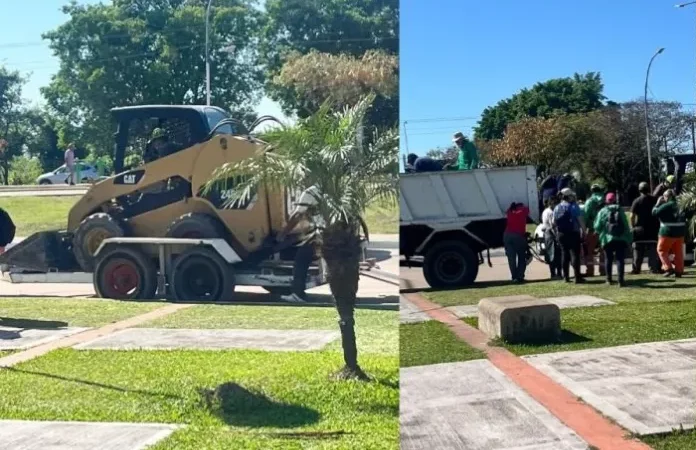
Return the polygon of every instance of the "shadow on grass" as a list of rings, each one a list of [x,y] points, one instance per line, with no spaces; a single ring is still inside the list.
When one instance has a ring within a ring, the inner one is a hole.
[[[668,279],[663,278],[659,279],[646,279],[630,279],[626,280],[627,287],[633,287],[651,289],[692,289],[696,287],[694,283],[679,282],[682,280]]]
[[[544,339],[540,338],[539,340],[527,340],[523,342],[513,342],[503,341],[500,339],[496,339],[489,342],[490,345],[501,346],[509,345],[531,347],[542,347],[552,345],[564,345],[580,343],[592,342],[592,339],[579,335],[568,330],[562,329],[560,335],[556,340]]]
[[[260,305],[265,306],[299,308],[305,307],[312,308],[320,308],[324,307],[335,308],[333,297],[328,294],[324,294],[308,293],[308,301],[304,303],[291,303],[283,301],[277,296],[270,294],[265,294],[245,292],[235,293],[235,300],[231,301],[209,302],[204,301],[196,302],[197,305],[208,305],[253,306]],[[355,309],[399,311],[399,297],[396,295],[388,295],[383,297],[361,297],[357,299]]]
[[[0,317],[0,326],[25,329],[58,329],[68,327],[68,322],[31,319]]]
[[[213,389],[205,388],[199,390],[203,405],[209,410],[230,425],[236,426],[255,427],[293,428],[317,423],[320,418],[320,413],[313,409],[298,405],[289,404],[276,401],[259,392],[254,392],[231,381],[220,385]]]
[[[20,369],[13,367],[1,367],[0,371],[4,370],[6,371],[29,375],[40,376],[57,380],[86,385],[87,386],[127,393],[132,393],[155,397],[178,400],[184,400],[184,398],[177,395],[140,390],[136,389],[130,389],[117,386],[73,378],[42,372],[32,371]]]

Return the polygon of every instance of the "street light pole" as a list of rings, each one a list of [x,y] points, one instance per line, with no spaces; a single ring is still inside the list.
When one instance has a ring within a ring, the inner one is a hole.
[[[695,128],[696,116],[696,109],[694,112],[694,116],[691,121],[692,147],[694,153],[696,156],[696,137],[695,132],[696,132]],[[693,1],[689,2],[675,5],[676,8],[684,8],[684,7],[696,4],[696,1]]]
[[[206,9],[205,28],[206,41],[205,46],[206,70],[206,105],[210,107],[211,99],[210,76],[210,68],[209,45],[209,24],[210,12],[212,0],[208,0]]]
[[[645,85],[644,92],[644,111],[645,117],[646,139],[646,143],[648,159],[649,181],[651,192],[653,191],[652,160],[650,140],[649,120],[648,111],[648,83],[650,71],[653,62],[656,57],[664,51],[664,48],[659,48],[655,53],[650,60],[646,73]]]

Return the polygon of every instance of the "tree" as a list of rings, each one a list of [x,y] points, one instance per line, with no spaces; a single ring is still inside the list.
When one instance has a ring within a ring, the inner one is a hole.
[[[55,55],[60,59],[60,69],[43,93],[52,109],[71,126],[81,131],[80,140],[89,142],[96,154],[110,153],[113,132],[109,112],[112,107],[143,104],[205,104],[205,2],[200,0],[116,0],[111,4],[79,5],[73,2],[62,9],[70,19],[55,30],[45,34]],[[262,76],[258,63],[255,46],[262,16],[254,0],[215,0],[211,16],[210,43],[212,102],[241,114],[249,111],[259,98]],[[233,50],[229,51],[228,45],[233,44]]]
[[[539,118],[524,118],[507,126],[504,137],[490,142],[490,147],[485,155],[485,160],[489,163],[499,166],[532,165],[545,171],[558,172],[567,167],[569,156],[574,150],[574,141],[578,140],[571,122],[571,116],[560,116],[549,119]]]
[[[22,154],[27,138],[27,118],[22,99],[22,89],[26,80],[16,71],[10,71],[0,65],[0,137],[5,143],[0,154],[0,177],[5,185],[9,183],[9,176],[10,162],[14,156]]]
[[[336,55],[344,54],[358,58],[370,50],[381,50],[389,54],[398,55],[399,49],[398,33],[399,27],[399,0],[267,0],[265,6],[266,18],[259,50],[266,70],[266,91],[269,96],[280,103],[286,114],[297,113],[299,117],[306,117],[312,114],[316,109],[307,109],[303,98],[291,87],[279,85],[274,81],[281,71],[285,63],[297,53],[304,55],[313,50],[320,53]],[[380,98],[373,105],[373,109],[379,109]]]
[[[683,110],[683,106],[677,102],[651,101],[648,106],[651,142],[651,149],[661,156],[665,156],[688,151],[693,151],[691,140],[691,123],[693,119],[692,115]],[[642,128],[643,138],[645,138],[644,113],[644,102],[640,99],[616,105],[621,109],[624,117]]]
[[[375,103],[369,113],[368,122],[379,127],[392,127],[398,123],[398,57],[380,50],[369,50],[360,57],[343,54],[320,53],[313,50],[304,55],[296,52],[289,56],[278,75],[272,81],[279,86],[293,90],[296,95],[296,107],[304,116],[307,111],[315,111],[330,98],[335,108],[339,110],[349,105],[354,105],[367,94],[376,93]]]
[[[531,89],[525,88],[508,99],[502,100],[496,105],[485,109],[475,131],[475,138],[489,140],[502,138],[509,123],[528,117],[535,117],[548,118],[564,114],[586,113],[603,107],[605,98],[603,94],[603,85],[599,73],[590,72],[584,75],[576,74],[572,77],[553,79],[535,84]]]
[[[395,201],[398,191],[398,171],[396,166],[398,151],[398,133],[396,128],[377,134],[365,145],[364,128],[365,120],[374,94],[338,114],[332,113],[332,105],[326,103],[313,115],[300,121],[296,126],[270,132],[264,139],[268,142],[267,151],[254,158],[223,166],[214,175],[209,186],[234,177],[244,180],[234,187],[230,201],[244,201],[249,198],[256,187],[262,185],[269,189],[287,189],[300,192],[313,186],[319,190],[317,210],[326,223],[318,244],[320,254],[326,262],[330,287],[338,310],[345,364],[340,376],[361,379],[367,378],[358,365],[354,325],[354,313],[359,276],[360,246],[359,233],[365,208],[374,201]]]

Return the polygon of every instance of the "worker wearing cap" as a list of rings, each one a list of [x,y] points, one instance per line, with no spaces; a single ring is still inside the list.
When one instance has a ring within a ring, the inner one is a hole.
[[[663,182],[658,185],[653,192],[653,196],[657,199],[662,197],[666,190],[670,189],[674,189],[674,183],[675,177],[672,175],[668,175]]]
[[[169,141],[169,137],[165,130],[161,128],[156,128],[152,131],[151,138],[146,147],[144,158],[145,162],[148,163],[173,153],[171,145]]]
[[[616,261],[618,275],[618,283],[619,287],[624,287],[625,263],[625,253],[632,240],[630,228],[624,212],[617,202],[616,195],[612,192],[606,193],[605,202],[606,206],[597,213],[593,226],[594,232],[599,236],[599,243],[605,255],[605,264],[606,280],[607,284],[612,284],[612,280],[613,262]]]
[[[458,170],[470,170],[477,169],[479,162],[478,151],[472,142],[467,139],[461,131],[454,134],[453,141],[459,150],[458,155]]]
[[[650,194],[650,188],[647,182],[641,182],[639,185],[640,196],[634,200],[630,212],[631,214],[630,219],[633,237],[633,274],[640,274],[644,259],[647,254],[650,271],[654,274],[661,273],[661,265],[657,253],[658,230],[660,226],[659,220],[651,213],[656,203],[657,199]]]
[[[562,252],[562,268],[563,276],[566,282],[570,282],[570,266],[572,265],[576,284],[585,282],[580,270],[580,254],[582,237],[586,230],[583,215],[576,201],[576,194],[569,188],[565,188],[560,193],[562,202],[554,208],[553,217],[553,224]]]
[[[598,184],[591,185],[591,196],[586,202],[584,206],[584,216],[587,227],[587,234],[585,238],[585,254],[586,276],[590,277],[594,277],[594,255],[598,245],[599,238],[598,234],[594,231],[594,222],[598,214],[604,206],[604,189]],[[603,260],[603,253],[600,253],[600,272],[602,272],[601,267]]]
[[[653,211],[653,215],[657,217],[660,221],[660,227],[658,233],[658,244],[657,249],[666,278],[673,275],[678,278],[682,276],[684,271],[684,243],[686,231],[686,222],[681,214],[677,203],[673,189],[667,189],[659,199]],[[673,255],[674,261],[670,260]]]

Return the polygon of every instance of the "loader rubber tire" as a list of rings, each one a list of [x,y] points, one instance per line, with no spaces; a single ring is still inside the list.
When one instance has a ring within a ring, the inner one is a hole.
[[[126,234],[123,226],[117,220],[107,213],[96,213],[89,216],[82,221],[75,232],[73,238],[73,252],[76,259],[83,271],[88,272],[93,272],[96,263],[94,255],[99,245],[104,239],[112,237],[122,237]]]
[[[452,240],[437,242],[429,249],[425,255],[423,267],[423,274],[426,281],[431,287],[443,289],[468,286],[474,283],[478,273],[479,265],[476,255],[464,242]]]
[[[114,247],[107,250],[97,258],[96,264],[93,276],[95,291],[99,297],[120,300],[149,300],[155,298],[157,289],[157,268],[153,260],[142,252],[134,248],[128,247]]]
[[[167,231],[166,237],[176,238],[207,239],[222,238],[224,231],[219,220],[209,215],[201,213],[188,213],[181,216],[172,222]]]
[[[202,246],[194,246],[177,256],[172,265],[170,287],[174,300],[182,302],[212,302],[229,301],[233,298],[235,286],[235,279],[234,270],[215,250]]]

